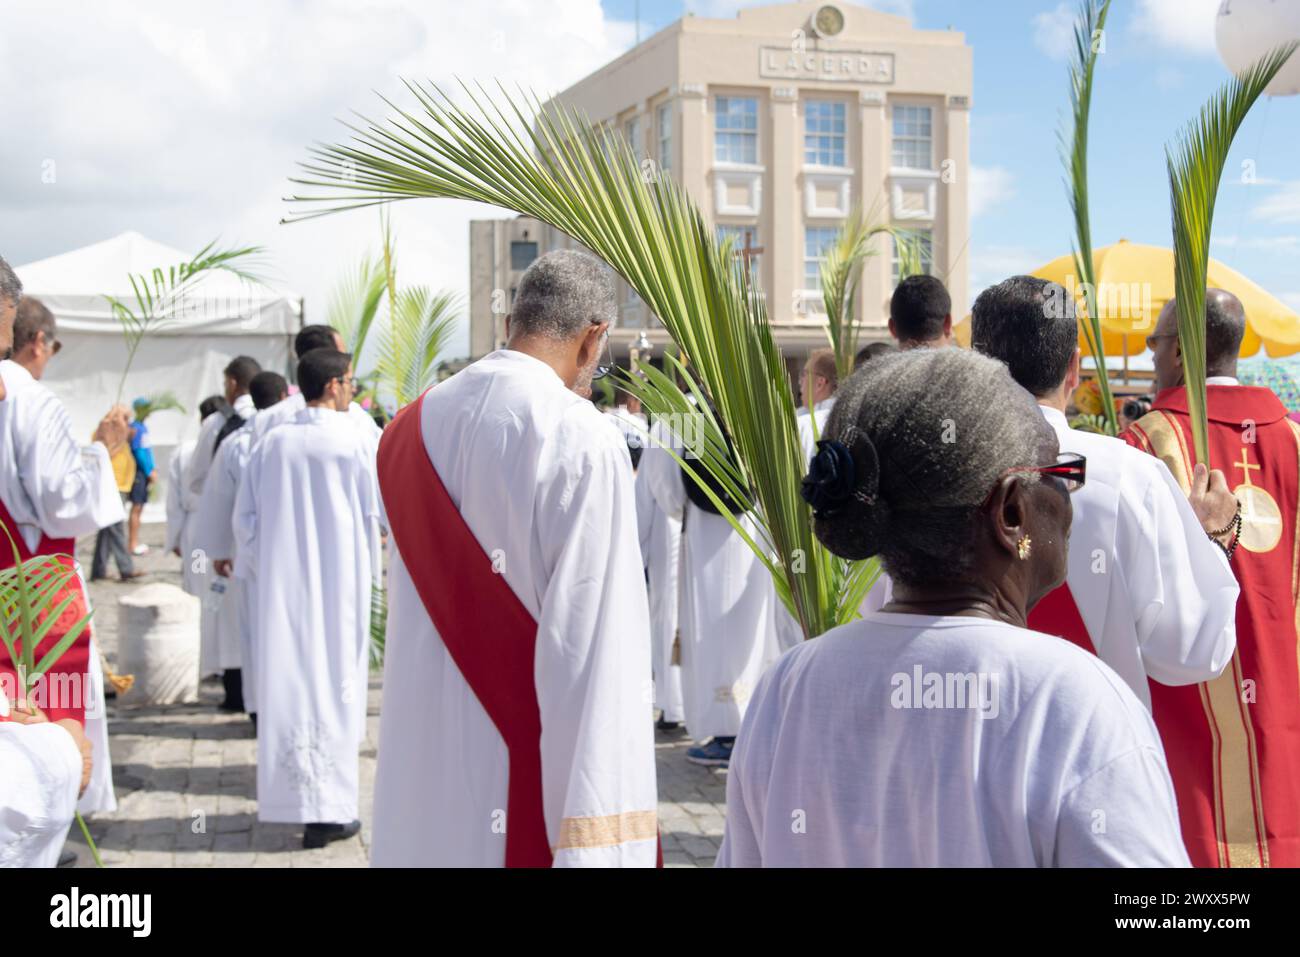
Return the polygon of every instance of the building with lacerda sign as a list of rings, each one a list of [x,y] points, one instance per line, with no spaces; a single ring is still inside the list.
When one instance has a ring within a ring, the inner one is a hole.
[[[804,2],[749,8],[730,19],[683,17],[554,98],[584,112],[592,121],[618,128],[643,158],[681,181],[721,235],[730,233],[763,290],[777,339],[792,361],[826,343],[818,279],[822,251],[855,208],[874,211],[878,219],[918,233],[925,270],[944,279],[956,304],[967,303],[969,136],[973,56],[960,32],[914,29],[907,19],[854,5]],[[521,273],[539,252],[577,244],[536,220],[518,218],[471,223],[471,351],[477,357],[504,343],[504,320]],[[877,256],[867,261],[858,302],[862,343],[885,338],[888,305],[899,267],[891,239],[880,238]],[[610,338],[620,357],[644,334],[659,353],[667,335],[633,291],[620,282],[620,319]]]

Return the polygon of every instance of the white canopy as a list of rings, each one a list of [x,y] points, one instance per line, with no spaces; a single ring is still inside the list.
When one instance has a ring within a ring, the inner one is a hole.
[[[301,301],[297,295],[217,271],[205,275],[186,297],[178,316],[141,343],[126,381],[122,402],[171,391],[187,412],[161,411],[148,419],[160,480],[152,500],[162,502],[167,461],[174,446],[198,435],[198,405],[205,396],[222,392],[222,369],[238,354],[256,358],[264,369],[286,373],[292,353],[292,338],[301,326]],[[16,268],[26,296],[37,298],[55,314],[62,350],[51,360],[42,379],[66,405],[77,433],[88,441],[98,420],[116,399],[127,352],[121,328],[105,296],[112,295],[134,310],[136,302],[128,276],[187,263],[193,256],[151,240],[133,231],[112,238]]]

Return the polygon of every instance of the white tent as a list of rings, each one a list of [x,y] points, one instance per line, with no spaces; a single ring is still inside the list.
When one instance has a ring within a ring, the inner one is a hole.
[[[187,412],[162,411],[148,419],[160,479],[145,517],[160,517],[160,503],[165,500],[166,468],[174,446],[198,435],[198,405],[205,396],[222,391],[222,369],[238,354],[257,358],[264,369],[286,373],[292,352],[292,338],[301,326],[301,300],[294,294],[245,281],[220,270],[205,275],[186,297],[176,319],[141,342],[121,396],[127,405],[136,397],[172,392]],[[97,422],[116,398],[127,353],[121,328],[104,295],[112,295],[134,309],[136,304],[128,276],[179,265],[193,256],[162,245],[132,231],[107,240],[16,268],[25,295],[41,300],[55,315],[62,349],[47,367],[43,380],[67,406],[77,434],[89,439]]]

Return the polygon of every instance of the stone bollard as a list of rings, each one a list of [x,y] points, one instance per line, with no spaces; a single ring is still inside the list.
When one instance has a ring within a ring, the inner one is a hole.
[[[153,583],[135,589],[119,600],[118,647],[117,672],[135,677],[133,688],[119,698],[119,704],[130,706],[152,706],[196,702],[198,697],[201,601],[169,583]]]

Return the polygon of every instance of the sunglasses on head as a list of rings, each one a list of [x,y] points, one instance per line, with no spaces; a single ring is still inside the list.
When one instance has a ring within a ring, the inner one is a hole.
[[[1038,466],[1021,466],[1008,469],[999,476],[999,481],[1007,475],[1024,472],[1032,472],[1056,478],[1063,482],[1067,492],[1072,494],[1084,486],[1086,477],[1086,456],[1074,453],[1061,453],[1053,464]],[[997,487],[996,482],[981,507],[986,507],[990,502]]]

